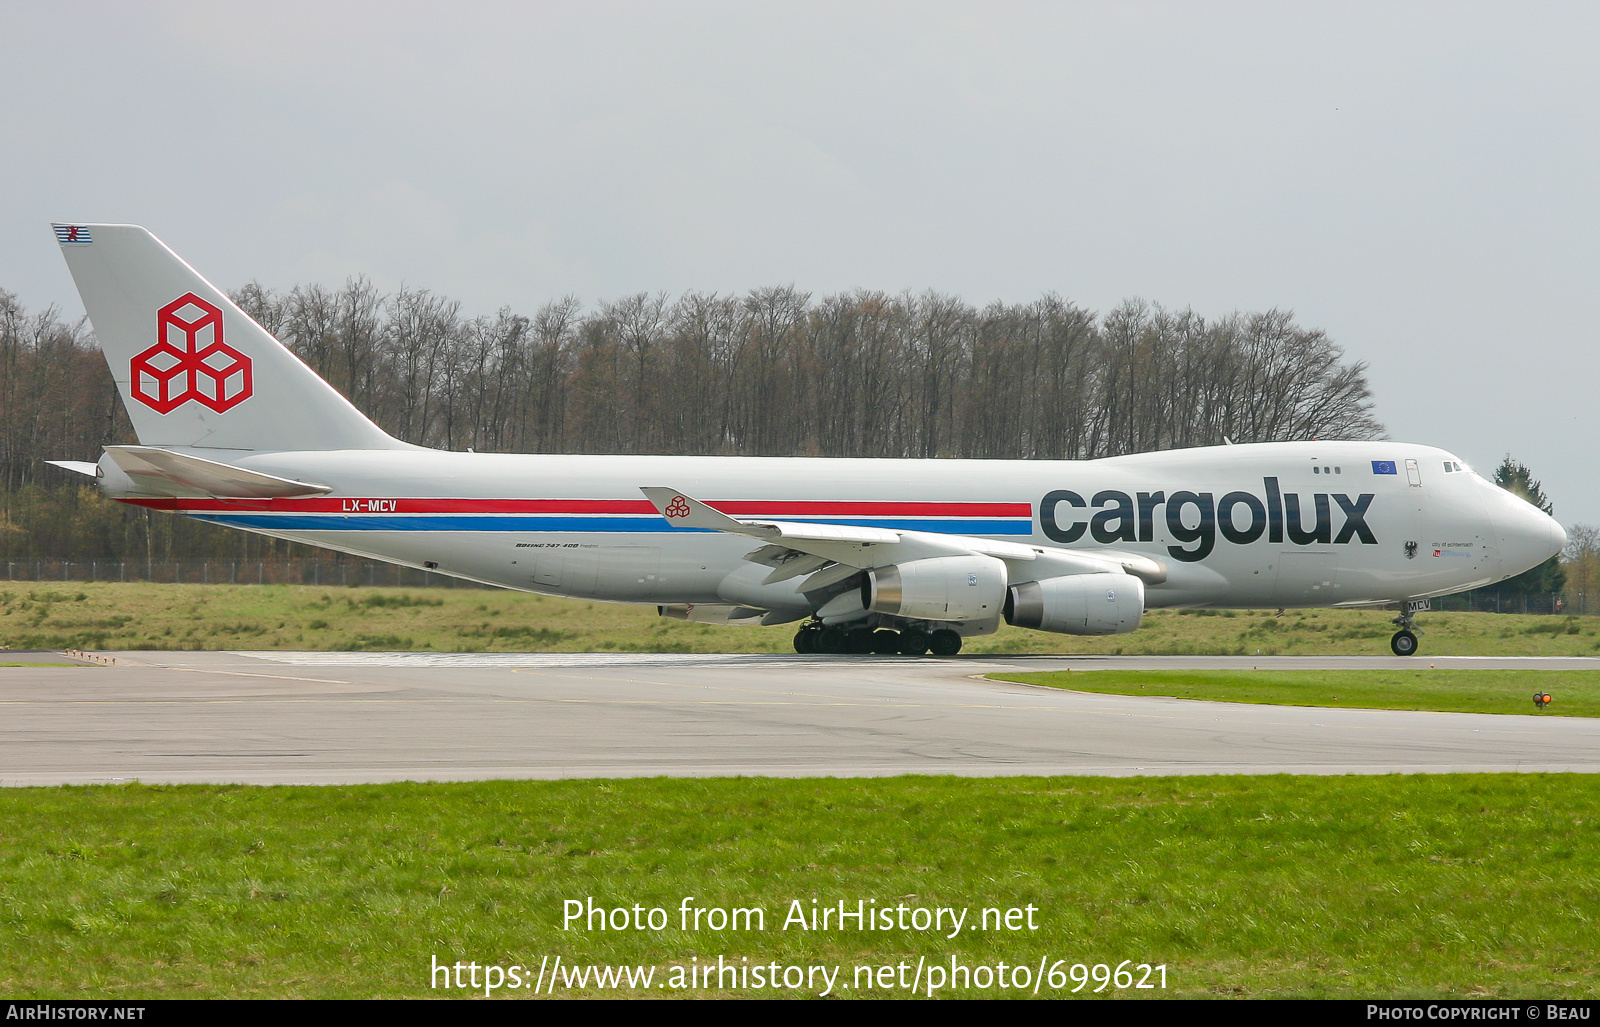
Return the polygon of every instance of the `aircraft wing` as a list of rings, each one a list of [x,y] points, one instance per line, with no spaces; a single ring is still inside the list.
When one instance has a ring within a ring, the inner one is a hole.
[[[981,537],[916,531],[901,532],[904,545],[919,550],[913,558],[931,555],[960,555],[975,553],[990,556],[1006,562],[1011,569],[1011,580],[1022,580],[1078,574],[1113,572],[1126,573],[1142,579],[1147,585],[1166,581],[1166,568],[1159,561],[1145,556],[1111,550],[1060,549]],[[1032,564],[1024,568],[1018,564]]]
[[[850,569],[842,578],[858,569],[889,562],[880,558],[877,551],[880,547],[900,544],[903,532],[862,526],[732,518],[677,490],[665,487],[640,487],[643,493],[669,523],[675,526],[740,534],[770,543],[757,553],[777,547],[781,551],[816,558],[811,571],[831,562]],[[777,577],[769,577],[768,583],[797,575],[807,570],[795,570]]]
[[[809,574],[801,591],[811,591],[843,580],[859,570],[920,558],[978,553],[999,559],[1009,564],[1039,563],[1023,579],[1115,571],[1132,574],[1151,584],[1166,580],[1166,569],[1158,561],[1139,555],[1106,550],[1061,550],[981,537],[861,526],[733,518],[671,487],[644,487],[640,489],[668,522],[676,526],[744,535],[768,543],[747,555],[746,560],[774,568],[762,584],[770,584]]]
[[[1114,550],[1075,550],[1046,550],[1049,560],[1070,559],[1083,561],[1093,565],[1083,570],[1063,573],[1119,572],[1139,578],[1147,585],[1161,584],[1167,580],[1167,567],[1160,561],[1143,555],[1126,553]]]

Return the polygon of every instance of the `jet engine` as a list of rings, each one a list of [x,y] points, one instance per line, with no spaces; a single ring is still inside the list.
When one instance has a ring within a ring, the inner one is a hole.
[[[1099,635],[1131,632],[1139,626],[1144,608],[1144,585],[1140,579],[1128,574],[1112,572],[1062,576],[1012,585],[1006,597],[1004,612],[1007,622],[1014,626],[1079,635]]]
[[[977,621],[996,619],[1004,602],[1007,576],[1004,563],[995,558],[978,554],[929,558],[866,570],[861,588],[861,601],[868,611],[914,619],[941,621]]]

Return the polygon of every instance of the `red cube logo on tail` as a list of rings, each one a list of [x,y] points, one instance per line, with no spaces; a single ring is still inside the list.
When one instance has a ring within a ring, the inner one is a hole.
[[[252,396],[252,360],[224,342],[222,310],[192,293],[187,293],[157,311],[158,343],[134,356],[130,364],[132,394],[144,404],[165,415],[191,399],[217,412],[223,412]]]

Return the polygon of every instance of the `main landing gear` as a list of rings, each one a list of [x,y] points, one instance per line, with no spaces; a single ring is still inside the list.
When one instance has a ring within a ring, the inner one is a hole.
[[[1400,628],[1391,638],[1391,649],[1396,656],[1411,656],[1416,654],[1419,645],[1415,623],[1412,614],[1416,611],[1411,604],[1407,604],[1392,622]],[[1426,604],[1423,604],[1419,609],[1426,609]]]
[[[958,654],[962,646],[962,637],[950,628],[928,632],[914,626],[901,630],[861,627],[847,628],[840,625],[824,626],[816,621],[799,628],[794,639],[794,648],[798,654],[896,654],[919,656],[930,652],[936,656],[952,656]]]

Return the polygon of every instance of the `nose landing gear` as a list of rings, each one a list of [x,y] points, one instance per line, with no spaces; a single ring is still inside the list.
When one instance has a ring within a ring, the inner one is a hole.
[[[1391,637],[1391,649],[1396,656],[1414,656],[1419,648],[1418,636],[1421,632],[1416,626],[1413,613],[1428,609],[1427,601],[1413,601],[1405,604],[1400,614],[1391,621],[1401,629]]]

